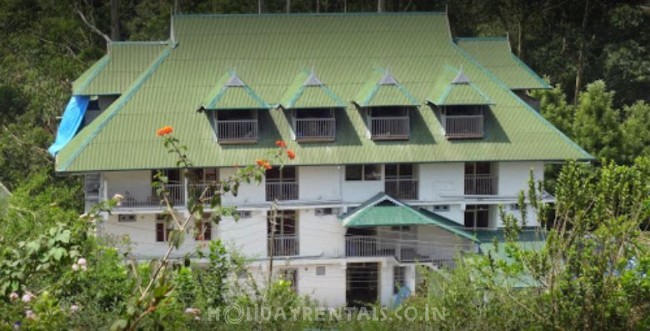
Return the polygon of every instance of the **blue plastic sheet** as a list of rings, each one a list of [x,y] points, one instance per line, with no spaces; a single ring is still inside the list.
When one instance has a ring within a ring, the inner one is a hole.
[[[48,149],[49,153],[53,156],[67,144],[74,136],[77,132],[83,121],[90,99],[88,96],[72,96],[64,112],[63,117],[59,126],[55,142]]]

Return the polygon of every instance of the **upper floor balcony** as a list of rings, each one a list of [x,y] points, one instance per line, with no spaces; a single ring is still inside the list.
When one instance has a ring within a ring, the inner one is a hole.
[[[230,120],[217,122],[217,138],[220,143],[224,144],[233,143],[231,144],[240,143],[253,143],[257,141],[258,137],[258,122],[256,118],[251,120]]]
[[[299,200],[299,188],[297,176],[297,168],[293,166],[284,166],[283,168],[275,167],[266,171],[266,201],[285,200]]]
[[[371,140],[408,140],[410,135],[410,120],[408,107],[370,107],[366,109],[367,123],[369,130]]]
[[[295,127],[296,141],[301,142],[317,142],[334,141],[336,134],[336,119],[333,117],[329,118],[297,118],[295,121]]]
[[[465,164],[464,187],[464,195],[498,195],[498,178],[494,173],[496,172],[495,165],[489,162],[469,162]]]
[[[170,203],[171,203],[175,206],[184,206],[186,201],[185,196],[185,186],[181,184],[170,184],[165,186],[165,192],[158,193],[156,188],[149,188],[149,194],[145,194],[126,191],[122,192],[123,199],[118,203],[117,208],[155,208],[164,205],[165,196]]]
[[[454,116],[446,116],[445,123],[445,136],[449,139],[480,138],[484,136],[484,115],[456,115]]]

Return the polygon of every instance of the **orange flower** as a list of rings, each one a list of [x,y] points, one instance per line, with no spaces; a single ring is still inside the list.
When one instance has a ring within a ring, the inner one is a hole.
[[[296,156],[295,152],[294,152],[291,150],[287,150],[287,155],[289,159],[293,160]]]
[[[265,160],[259,159],[257,161],[256,159],[256,164],[259,166],[265,166],[263,165],[267,162]]]
[[[263,166],[266,170],[268,170],[272,169],[272,167],[269,162],[265,162]]]
[[[275,145],[281,148],[286,148],[286,143],[282,140],[277,140],[275,143]]]
[[[157,130],[157,136],[161,136],[159,137],[165,136],[173,132],[173,128],[170,126],[163,126],[163,127]]]

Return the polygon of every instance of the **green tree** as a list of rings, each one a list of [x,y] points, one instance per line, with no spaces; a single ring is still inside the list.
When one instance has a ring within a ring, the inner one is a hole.
[[[650,104],[646,103],[643,101],[639,101],[631,106],[625,106],[623,110],[625,114],[626,118],[622,125],[622,129],[624,145],[624,156],[623,161],[630,163],[637,157],[641,156],[650,157]]]
[[[613,100],[614,92],[607,91],[606,84],[602,81],[597,81],[588,85],[585,92],[580,95],[580,100],[576,110],[575,118],[573,128],[573,137],[577,143],[598,158],[602,158],[610,160],[621,160],[622,147],[623,141],[620,125],[621,120],[621,116],[618,110],[613,107]]]

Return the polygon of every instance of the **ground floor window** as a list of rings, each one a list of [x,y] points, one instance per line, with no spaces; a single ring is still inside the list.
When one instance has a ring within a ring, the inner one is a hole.
[[[195,240],[202,241],[208,241],[212,240],[212,222],[210,213],[205,213],[201,221],[196,223],[197,228],[195,234]]]
[[[171,229],[168,220],[169,215],[161,214],[156,214],[155,230],[156,234],[156,242],[165,242],[169,240]]]
[[[280,274],[283,280],[290,282],[290,286],[293,291],[297,293],[298,271],[297,269],[283,269],[285,270],[281,270]]]
[[[489,205],[467,205],[465,210],[464,217],[464,226],[471,229],[482,228],[489,228]]]

